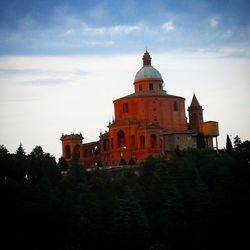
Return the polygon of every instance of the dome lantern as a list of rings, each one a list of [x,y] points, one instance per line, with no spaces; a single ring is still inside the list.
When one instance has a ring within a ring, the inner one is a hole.
[[[143,66],[151,66],[151,57],[147,50],[146,50],[142,59],[143,61]]]
[[[135,91],[135,93],[140,94],[165,94],[166,92],[163,88],[163,80],[161,75],[160,72],[151,65],[151,59],[152,59],[148,51],[146,50],[144,54],[142,59],[143,61],[143,65],[141,69],[136,73],[134,81]]]

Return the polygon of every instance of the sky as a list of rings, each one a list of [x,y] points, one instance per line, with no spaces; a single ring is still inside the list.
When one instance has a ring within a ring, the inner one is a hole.
[[[177,1],[171,0],[127,0],[122,1],[116,0],[103,1],[91,0],[73,0],[69,1],[55,0],[1,0],[0,9],[0,142],[11,152],[15,152],[21,142],[27,154],[37,145],[58,158],[62,155],[60,137],[62,133],[83,133],[84,142],[91,142],[99,139],[100,130],[105,131],[109,122],[114,117],[113,101],[123,96],[133,93],[133,83],[135,75],[142,66],[142,57],[146,48],[151,55],[153,66],[160,71],[168,94],[178,95],[186,98],[186,111],[190,103],[194,92],[204,111],[204,121],[215,120],[219,122],[219,148],[225,148],[227,133],[232,140],[237,135],[243,140],[250,140],[250,104],[249,100],[250,82],[250,0],[181,0]]]

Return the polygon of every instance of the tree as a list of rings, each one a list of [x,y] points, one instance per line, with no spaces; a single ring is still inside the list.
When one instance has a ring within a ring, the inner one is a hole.
[[[57,181],[60,174],[57,168],[56,169],[56,164],[55,157],[52,156],[48,153],[44,153],[44,152],[41,146],[36,146],[28,156],[27,159],[27,166],[28,164],[27,171],[28,178],[32,183],[36,183],[39,182],[42,177],[46,175],[49,180],[53,182]]]
[[[16,151],[16,155],[19,157],[21,157],[25,156],[25,152],[22,146],[22,143],[20,143],[20,144]]]
[[[121,158],[120,161],[119,165],[127,165],[127,164],[124,158]]]
[[[36,146],[32,151],[30,154],[30,156],[37,158],[39,157],[43,157],[45,154],[41,146]]]
[[[204,134],[202,133],[198,133],[197,136],[196,141],[197,139],[197,148],[205,148],[205,141]]]
[[[132,158],[130,158],[128,165],[136,165],[136,163],[134,159]]]
[[[228,153],[232,152],[233,149],[232,145],[231,140],[229,137],[229,135],[227,135],[226,144],[226,150]]]
[[[0,157],[5,157],[8,153],[8,151],[6,147],[3,146],[5,145],[0,145]]]
[[[240,138],[237,134],[236,137],[234,139],[234,147],[236,150],[240,150],[241,148],[242,143]]]
[[[114,205],[113,225],[112,232],[112,240],[114,241],[114,245],[119,249],[148,249],[149,228],[147,219],[141,206],[135,194],[130,187],[126,185],[122,189],[120,194],[118,194],[119,197],[115,200]]]
[[[245,150],[249,151],[250,153],[250,141],[248,140],[244,141],[241,145],[241,147]]]
[[[69,168],[68,164],[64,157],[61,157],[61,159],[60,157],[57,165],[58,170],[59,168],[59,171],[67,171]]]
[[[5,179],[7,176],[9,171],[8,170],[8,160],[9,156],[8,151],[6,147],[3,146],[5,145],[0,145],[0,180]]]

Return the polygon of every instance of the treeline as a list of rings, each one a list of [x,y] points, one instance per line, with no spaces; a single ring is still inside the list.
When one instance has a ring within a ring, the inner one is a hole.
[[[1,215],[1,249],[58,249],[62,250],[99,249],[173,250],[184,249],[249,249],[250,187],[250,142],[246,141],[228,152],[217,153],[210,150],[198,150],[178,151],[170,162],[162,158],[155,159],[149,158],[138,168],[110,172],[98,170],[86,173],[78,164],[76,160],[69,169],[62,157],[57,164],[55,158],[48,154],[44,153],[41,147],[37,147],[27,156],[21,145],[15,154],[11,154],[1,145],[0,150],[0,185]],[[67,176],[62,176],[60,172],[68,169]]]

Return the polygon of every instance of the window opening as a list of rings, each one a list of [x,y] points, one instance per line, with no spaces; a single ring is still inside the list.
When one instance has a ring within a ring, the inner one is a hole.
[[[77,144],[74,148],[73,152],[73,156],[77,159],[81,158],[80,157],[80,145]]]
[[[70,146],[68,145],[65,147],[65,151],[66,155],[65,154],[66,158],[66,159],[70,159],[71,157],[71,153]]]
[[[121,130],[117,133],[118,143],[118,147],[124,147],[125,145],[125,135],[123,131]]]
[[[178,104],[175,100],[174,105],[174,111],[178,111]]]
[[[123,111],[124,113],[128,113],[128,103],[124,103],[123,106]]]
[[[145,137],[146,136],[142,135],[140,137],[140,147],[141,149],[145,149]]]
[[[154,134],[153,133],[150,137],[151,148],[153,149],[156,148],[156,135]]]

